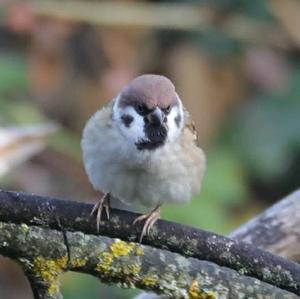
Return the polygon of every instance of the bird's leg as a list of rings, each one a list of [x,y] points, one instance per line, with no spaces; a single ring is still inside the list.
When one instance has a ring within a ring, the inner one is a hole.
[[[109,219],[110,199],[110,195],[109,193],[105,193],[100,199],[94,206],[90,214],[91,217],[96,211],[97,213],[96,219],[97,223],[97,232],[99,232],[100,223],[102,214],[103,207],[104,208],[106,213],[107,219]]]
[[[144,236],[149,234],[152,227],[155,223],[160,217],[160,205],[158,205],[148,214],[142,215],[138,217],[134,220],[133,225],[134,225],[138,222],[145,220],[144,226],[143,227],[142,232],[140,236],[139,241],[141,243]]]

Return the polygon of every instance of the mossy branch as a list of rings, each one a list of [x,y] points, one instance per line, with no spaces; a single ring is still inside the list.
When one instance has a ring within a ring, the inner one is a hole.
[[[22,268],[30,283],[33,294],[35,299],[62,299],[63,297],[60,291],[60,276],[65,270],[66,257],[64,255],[60,258],[55,258],[45,257],[41,255],[36,256],[34,255],[32,256],[27,254],[22,257],[22,255],[18,255],[17,261],[21,264]],[[24,249],[31,250],[27,245]],[[21,234],[17,234],[18,237],[23,235]],[[14,231],[14,233],[18,233],[18,231]]]
[[[169,298],[192,298],[196,299],[231,298],[267,298],[275,295],[278,298],[299,298],[298,296],[253,278],[242,275],[231,269],[219,266],[213,263],[192,258],[186,258],[178,254],[136,243],[123,241],[102,236],[87,235],[80,232],[66,232],[71,251],[71,255],[69,260],[61,231],[39,227],[0,222],[0,253],[19,261],[25,269],[25,273],[28,274],[35,290],[35,298],[57,299],[62,297],[59,291],[59,278],[61,273],[68,270],[91,274],[108,283],[113,283],[122,287],[131,288],[137,287],[142,289],[154,291],[165,295]]]
[[[125,247],[140,248],[147,253],[138,258],[141,269],[137,277],[131,277],[132,273],[124,270],[127,261],[132,271],[137,270],[135,262],[136,256],[125,257],[117,260],[120,271],[114,272],[111,268],[105,276],[105,263],[111,264],[115,259],[111,260],[113,240],[102,236],[97,236],[95,220],[88,216],[92,205],[14,192],[0,191],[0,220],[2,224],[0,231],[0,253],[21,261],[27,273],[34,273],[30,276],[34,278],[36,271],[30,272],[38,262],[41,269],[53,268],[57,263],[61,263],[59,271],[67,269],[89,273],[99,276],[102,280],[152,290],[170,295],[167,289],[167,285],[171,286],[171,281],[176,284],[176,288],[188,294],[191,287],[197,289],[203,295],[203,291],[216,292],[222,295],[221,289],[230,294],[239,286],[243,286],[252,292],[258,292],[252,288],[258,283],[262,291],[267,290],[275,292],[286,290],[300,296],[300,268],[297,264],[258,249],[246,243],[232,240],[215,234],[162,220],[155,225],[151,236],[145,238],[144,242],[156,248],[123,242]],[[141,226],[132,227],[132,223],[137,215],[133,213],[119,210],[112,210],[110,221],[102,221],[99,234],[122,239],[130,242],[135,241],[140,234]],[[86,259],[85,265],[80,267],[67,266],[66,249],[62,229],[66,231],[71,252],[71,266],[77,251],[80,258],[77,262],[82,263],[82,258]],[[145,274],[147,278],[150,272],[158,278],[157,283],[149,286],[141,282]],[[47,290],[59,290],[47,281],[46,276],[39,276],[31,281],[41,281]],[[9,239],[1,239],[11,237],[11,242],[26,239],[27,250],[23,251],[26,245],[9,243]],[[175,265],[174,271],[169,270],[167,265]],[[57,279],[59,273],[55,270],[53,276]],[[43,298],[61,298],[59,292],[54,297]],[[103,256],[98,250],[105,247]],[[94,256],[95,251],[100,254],[102,258]],[[165,279],[164,275],[170,278],[169,282]],[[259,280],[245,276],[257,277]],[[148,270],[144,272],[144,265]],[[221,286],[217,290],[214,286]],[[198,298],[210,298],[208,297],[194,297]],[[262,281],[272,284],[272,286]]]

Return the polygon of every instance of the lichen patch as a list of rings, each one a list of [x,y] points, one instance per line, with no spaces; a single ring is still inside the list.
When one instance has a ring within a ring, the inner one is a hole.
[[[73,268],[80,268],[85,266],[88,260],[88,258],[86,257],[84,258],[72,258],[71,260],[71,264]]]
[[[48,291],[50,295],[55,295],[53,294],[59,293],[59,277],[60,275],[64,270],[67,264],[67,257],[63,256],[57,259],[47,259],[41,256],[37,256],[34,260],[33,262],[34,270],[35,274],[40,277],[43,282],[48,286]]]
[[[135,243],[131,242],[127,242],[117,239],[109,246],[108,251],[102,252],[99,257],[99,261],[95,269],[99,272],[103,274],[123,273],[129,277],[134,281],[139,280],[139,274],[141,270],[141,263],[139,257],[143,256],[144,254],[143,248]],[[129,257],[130,255],[134,257],[133,259],[128,261],[128,263],[118,263],[119,259],[122,258]]]
[[[131,242],[128,243],[124,241],[117,239],[116,240],[110,247],[110,249],[114,257],[117,258],[122,256],[129,255],[134,248],[135,247],[135,243]]]
[[[103,252],[100,256],[100,261],[96,266],[96,271],[100,272],[104,272],[102,273],[107,274],[110,270],[110,268],[113,262],[113,255],[111,253],[107,252]]]
[[[147,275],[149,276],[145,276],[142,280],[142,282],[145,286],[149,287],[152,287],[156,285],[157,283],[158,285],[158,276],[156,275]]]
[[[197,280],[193,280],[190,286],[189,291],[189,299],[217,299],[217,295],[213,292],[212,291],[208,291],[201,289]]]

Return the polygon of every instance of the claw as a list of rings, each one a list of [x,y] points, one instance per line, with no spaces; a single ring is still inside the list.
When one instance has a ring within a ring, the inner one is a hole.
[[[109,193],[105,193],[101,198],[94,206],[90,214],[91,217],[97,210],[96,220],[97,226],[97,232],[99,232],[100,224],[103,208],[104,208],[106,213],[107,219],[109,219],[110,199]]]
[[[144,226],[143,227],[142,232],[139,239],[139,243],[141,243],[144,236],[150,234],[150,231],[152,227],[155,223],[160,217],[160,205],[158,205],[148,214],[142,215],[138,217],[134,220],[133,225],[134,225],[138,222],[145,220]]]

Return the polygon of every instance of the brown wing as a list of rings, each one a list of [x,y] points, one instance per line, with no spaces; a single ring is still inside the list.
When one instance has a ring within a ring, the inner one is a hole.
[[[196,146],[200,147],[198,137],[198,133],[196,129],[195,123],[194,122],[191,118],[189,113],[184,107],[185,128],[183,129],[190,131],[188,132],[192,135],[192,139]]]

